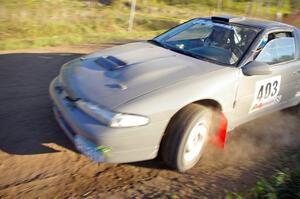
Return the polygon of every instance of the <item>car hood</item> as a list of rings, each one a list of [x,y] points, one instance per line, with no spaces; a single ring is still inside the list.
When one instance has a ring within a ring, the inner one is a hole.
[[[74,60],[64,65],[61,70],[60,75],[60,80],[68,94],[73,98],[80,98],[91,101],[107,108],[113,109],[128,101],[158,89],[165,87],[193,76],[199,77],[199,75],[223,68],[222,66],[192,58],[152,44],[147,42],[139,42],[119,46],[103,50]]]

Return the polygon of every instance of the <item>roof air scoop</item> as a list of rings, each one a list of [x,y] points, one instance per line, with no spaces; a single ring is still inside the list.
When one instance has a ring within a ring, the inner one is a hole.
[[[113,56],[108,56],[106,57],[101,57],[95,60],[96,63],[106,69],[112,71],[117,70],[126,66],[127,64],[123,61]]]
[[[238,22],[246,19],[245,18],[245,17],[229,16],[213,16],[212,15],[211,20],[216,22],[231,23]]]

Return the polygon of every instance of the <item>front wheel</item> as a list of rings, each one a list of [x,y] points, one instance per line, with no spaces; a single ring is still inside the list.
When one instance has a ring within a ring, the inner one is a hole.
[[[161,155],[164,162],[169,166],[179,171],[183,172],[191,168],[198,162],[202,155],[209,138],[211,127],[213,112],[212,110],[208,108],[201,105],[195,104],[190,104],[178,112],[171,121],[163,138],[161,149]]]

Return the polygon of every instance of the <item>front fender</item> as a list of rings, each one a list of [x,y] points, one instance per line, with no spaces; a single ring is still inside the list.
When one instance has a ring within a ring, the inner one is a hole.
[[[218,132],[212,136],[211,143],[220,148],[224,148],[228,126],[230,126],[230,116],[233,111],[233,106],[235,99],[237,87],[237,78],[240,71],[236,68],[228,68],[223,69],[206,74],[198,77],[194,76],[185,80],[164,88],[157,90],[134,99],[116,108],[116,111],[136,114],[148,116],[151,122],[164,122],[164,132],[158,132],[162,137],[172,117],[181,109],[191,103],[193,103],[203,99],[211,99],[219,103],[222,108],[222,113],[220,122]]]

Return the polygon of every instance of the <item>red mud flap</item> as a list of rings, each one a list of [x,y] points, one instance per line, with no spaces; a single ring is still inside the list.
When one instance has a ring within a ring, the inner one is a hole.
[[[227,119],[223,113],[221,113],[221,117],[220,122],[219,129],[217,133],[211,136],[210,141],[211,143],[219,148],[224,149],[225,143],[226,141],[227,127],[228,124]]]

